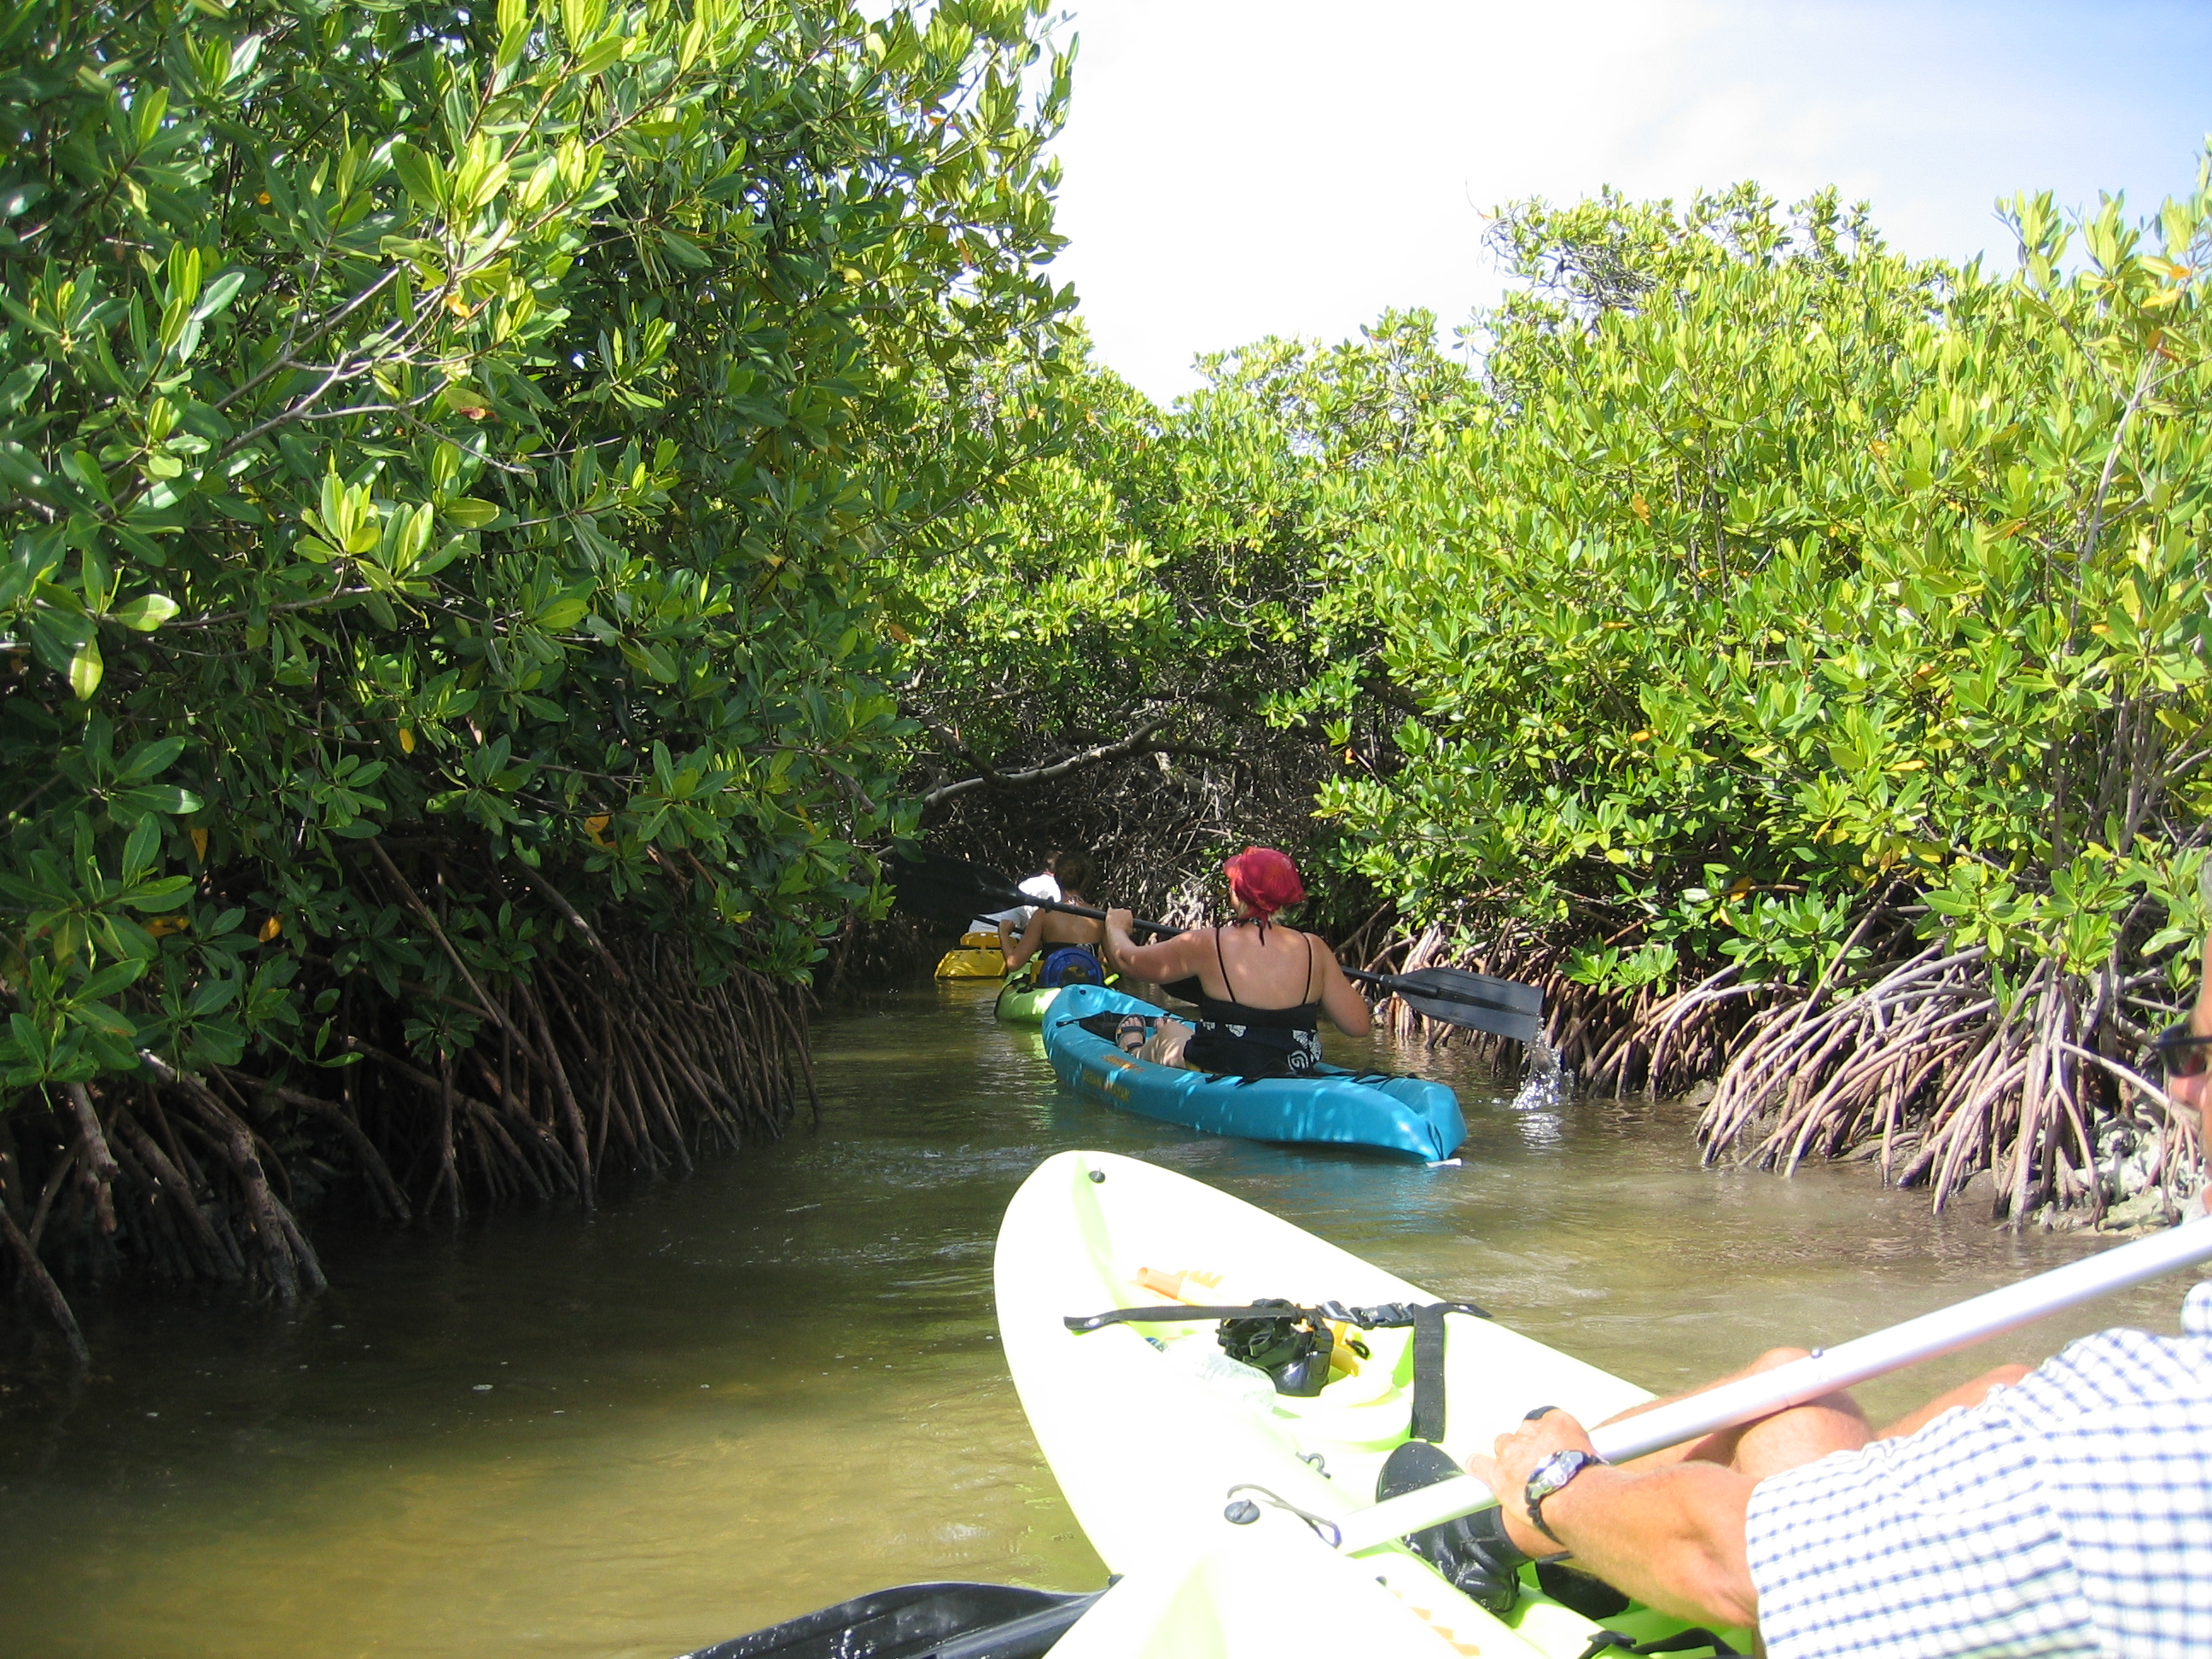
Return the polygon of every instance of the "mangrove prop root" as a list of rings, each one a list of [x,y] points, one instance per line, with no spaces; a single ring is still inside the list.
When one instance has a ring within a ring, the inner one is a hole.
[[[1990,1176],[1992,1212],[2016,1226],[2075,1209],[2099,1221],[2111,1205],[2149,1190],[2176,1212],[2193,1191],[2195,1128],[2134,1060],[2148,1034],[2123,1012],[2150,975],[2123,976],[2118,959],[2094,974],[2069,974],[2046,959],[2008,985],[1994,973],[1983,949],[1916,945],[1899,919],[1877,904],[1808,987],[1744,979],[1734,965],[1670,994],[1600,992],[1565,977],[1565,951],[1547,945],[1504,941],[1476,954],[1455,950],[1440,929],[1387,944],[1375,955],[1406,971],[1445,963],[1535,984],[1545,993],[1547,1039],[1586,1091],[1672,1096],[1710,1082],[1697,1133],[1706,1162],[1741,1161],[1787,1174],[1808,1158],[1878,1157],[1884,1180],[1926,1189],[1939,1212],[1978,1174]],[[1504,1058],[1518,1045],[1423,1019],[1394,1000],[1377,1012],[1384,1030],[1435,1046],[1450,1042]],[[1859,946],[1875,960],[1846,966],[1847,952]]]
[[[80,1166],[94,1194],[94,1201],[102,1231],[112,1234],[116,1228],[112,1188],[120,1171],[87,1091],[82,1083],[64,1084],[63,1092],[69,1102],[82,1139]]]
[[[21,1274],[30,1285],[64,1336],[72,1358],[81,1366],[89,1364],[90,1352],[69,1304],[29,1240],[4,1206],[0,1206],[0,1237],[3,1236]]]
[[[404,1223],[520,1201],[589,1203],[610,1174],[689,1169],[703,1148],[736,1148],[781,1137],[804,1097],[813,1100],[803,992],[735,969],[708,983],[680,933],[643,937],[581,921],[562,898],[552,906],[574,942],[544,949],[504,976],[459,973],[453,934],[438,939],[454,975],[393,998],[366,971],[344,976],[322,1066],[278,1054],[190,1072],[149,1053],[138,1081],[27,1091],[6,1105],[0,1200],[17,1290],[41,1304],[76,1353],[83,1342],[59,1285],[131,1273],[173,1280],[241,1283],[289,1303],[321,1290],[325,1275],[301,1218],[311,1203],[349,1190],[383,1218]],[[384,871],[399,903],[430,933],[451,886],[401,875],[395,866]],[[424,1037],[426,992],[445,1026]]]

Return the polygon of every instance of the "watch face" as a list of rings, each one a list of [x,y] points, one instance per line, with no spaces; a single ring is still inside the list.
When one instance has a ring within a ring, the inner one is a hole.
[[[1528,1481],[1530,1495],[1540,1497],[1548,1496],[1556,1492],[1575,1475],[1589,1459],[1589,1455],[1577,1450],[1569,1450],[1553,1454],[1537,1467]]]

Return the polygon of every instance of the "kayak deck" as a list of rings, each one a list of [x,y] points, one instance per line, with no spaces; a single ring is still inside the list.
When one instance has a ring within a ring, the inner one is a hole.
[[[1102,986],[1063,987],[1043,1022],[1047,1055],[1065,1084],[1091,1098],[1210,1133],[1268,1141],[1366,1146],[1437,1161],[1449,1158],[1465,1139],[1465,1123],[1455,1096],[1448,1086],[1424,1079],[1322,1067],[1303,1078],[1247,1079],[1160,1066],[1125,1054],[1114,1042],[1083,1028],[1080,1020],[1103,1012],[1161,1014],[1159,1007]]]
[[[1065,1655],[1136,1653],[1240,1656],[1268,1650],[1258,1635],[1273,1623],[1257,1605],[1271,1595],[1310,1612],[1337,1592],[1380,1606],[1361,1587],[1379,1578],[1396,1611],[1390,1620],[1363,1626],[1358,1650],[1377,1656],[1479,1651],[1495,1659],[1580,1659],[1601,1626],[1544,1592],[1528,1566],[1522,1601],[1502,1622],[1464,1595],[1400,1543],[1352,1559],[1328,1547],[1297,1511],[1324,1525],[1370,1503],[1382,1462],[1409,1434],[1413,1376],[1412,1332],[1382,1328],[1360,1334],[1370,1352],[1310,1399],[1291,1398],[1224,1372],[1213,1322],[1167,1320],[1072,1334],[1065,1318],[1176,1302],[1228,1305],[1276,1296],[1302,1305],[1434,1302],[1434,1296],[1253,1206],[1171,1172],[1108,1153],[1067,1152],[1046,1161],[1017,1194],[1001,1231],[996,1267],[1002,1340],[1026,1413],[1070,1505],[1110,1570],[1130,1576],[1062,1644]],[[1556,1404],[1593,1423],[1650,1398],[1644,1390],[1484,1318],[1447,1317],[1443,1447],[1459,1462],[1539,1405]],[[1683,1631],[1683,1622],[1632,1606],[1607,1614],[1602,1626],[1641,1641]],[[1255,1524],[1233,1526],[1224,1513],[1232,1486],[1260,1503]]]

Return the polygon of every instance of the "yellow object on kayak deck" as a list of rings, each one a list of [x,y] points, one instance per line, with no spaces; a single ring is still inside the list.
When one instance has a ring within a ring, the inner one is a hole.
[[[1002,978],[1006,971],[1005,959],[995,933],[972,932],[963,936],[958,947],[945,953],[936,966],[935,977],[942,979]]]

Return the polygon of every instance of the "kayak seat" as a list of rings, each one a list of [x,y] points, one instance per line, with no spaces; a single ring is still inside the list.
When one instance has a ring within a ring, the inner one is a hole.
[[[1124,1014],[1109,1012],[1066,1019],[1057,1024],[1077,1025],[1089,1033],[1111,1042],[1117,1042]],[[1228,1073],[1206,1073],[1193,1074],[1201,1077],[1205,1084],[1216,1085],[1226,1083],[1241,1089],[1259,1081],[1273,1080],[1261,1076]]]

